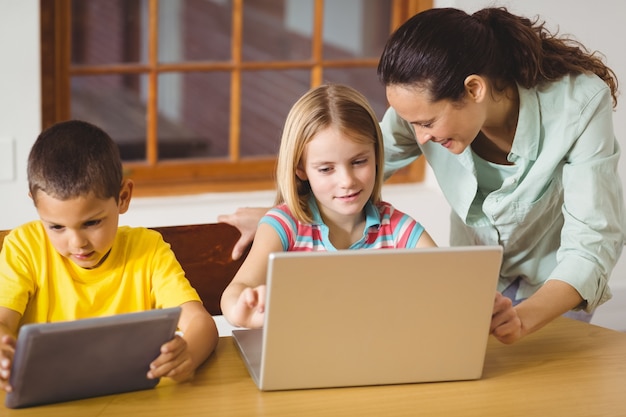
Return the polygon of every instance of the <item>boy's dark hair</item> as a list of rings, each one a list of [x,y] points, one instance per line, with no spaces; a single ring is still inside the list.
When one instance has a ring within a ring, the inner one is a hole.
[[[27,168],[29,188],[32,197],[36,204],[37,191],[43,191],[56,199],[65,200],[92,193],[98,198],[103,199],[115,198],[117,203],[123,179],[122,164],[117,145],[106,132],[92,124],[77,119],[58,123],[43,131],[38,137],[30,151]]]

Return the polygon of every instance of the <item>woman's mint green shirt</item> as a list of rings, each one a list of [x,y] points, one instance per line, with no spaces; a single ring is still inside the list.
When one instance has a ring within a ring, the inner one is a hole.
[[[499,285],[500,292],[519,276],[522,280],[516,299],[531,296],[547,279],[557,279],[571,284],[586,301],[585,310],[590,311],[611,297],[607,282],[624,244],[624,212],[621,182],[617,170],[620,150],[614,134],[612,100],[608,86],[595,75],[566,76],[559,81],[530,89],[519,87],[520,110],[516,133],[508,159],[515,167],[506,171],[500,188],[488,193],[479,193],[477,167],[470,147],[457,156],[433,141],[419,147],[412,126],[400,118],[391,107],[381,122],[385,143],[385,173],[389,175],[424,153],[451,208],[451,245],[500,245],[505,249]]]

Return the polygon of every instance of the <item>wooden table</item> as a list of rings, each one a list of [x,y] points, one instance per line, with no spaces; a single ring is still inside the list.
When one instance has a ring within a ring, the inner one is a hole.
[[[513,345],[502,345],[494,339],[489,340],[483,379],[474,381],[274,392],[260,392],[253,383],[230,337],[221,337],[215,354],[200,368],[193,382],[178,384],[165,380],[155,389],[11,411],[0,405],[0,416],[90,417],[193,416],[387,416],[413,415],[436,416],[496,416],[553,417],[626,416],[626,334],[565,318],[560,318],[540,331]],[[0,394],[0,399],[4,404],[4,394]]]

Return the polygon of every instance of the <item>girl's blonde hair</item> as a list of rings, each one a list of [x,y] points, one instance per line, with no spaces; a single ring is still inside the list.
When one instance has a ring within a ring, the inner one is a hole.
[[[301,181],[295,173],[301,163],[306,146],[316,134],[330,127],[336,128],[342,135],[359,143],[370,143],[374,145],[376,161],[376,179],[370,200],[375,204],[380,202],[383,179],[384,157],[384,145],[377,117],[365,97],[353,88],[337,84],[326,84],[310,90],[295,103],[288,114],[282,134],[276,172],[277,190],[276,204],[285,204],[297,220],[304,223],[309,223],[313,221],[308,205],[311,190],[308,181]]]

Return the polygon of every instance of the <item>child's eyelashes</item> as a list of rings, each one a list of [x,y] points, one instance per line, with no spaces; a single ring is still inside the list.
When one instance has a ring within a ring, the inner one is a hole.
[[[329,174],[335,171],[335,167],[329,166],[321,166],[316,168],[316,172],[323,174]],[[369,158],[362,158],[352,161],[350,164],[353,166],[360,166],[365,165],[369,162]]]
[[[98,219],[94,220],[91,220],[87,221],[82,224],[82,228],[88,228],[95,227],[101,224],[102,223],[102,219]],[[59,232],[65,230],[66,226],[61,225],[51,224],[52,225],[48,225],[48,229],[52,231]]]

